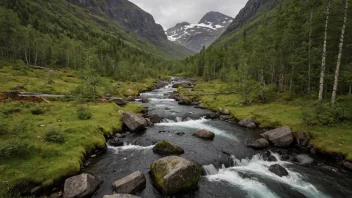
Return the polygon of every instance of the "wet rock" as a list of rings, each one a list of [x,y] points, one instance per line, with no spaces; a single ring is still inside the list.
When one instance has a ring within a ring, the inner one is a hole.
[[[83,174],[72,177],[69,178],[65,180],[63,198],[83,198],[90,197],[96,190],[100,184],[100,180],[97,178],[89,174]]]
[[[212,140],[214,139],[215,135],[213,132],[203,129],[201,130],[199,130],[194,133],[193,132],[193,136],[195,136],[203,139]]]
[[[272,155],[273,154],[269,151],[266,152],[262,155],[265,161],[273,162],[277,161],[276,157]]]
[[[263,138],[250,142],[248,146],[253,148],[256,149],[260,149],[267,148],[269,146],[269,142],[266,139]]]
[[[106,195],[102,198],[140,198],[140,197],[129,194],[115,194],[111,195]]]
[[[125,144],[121,141],[120,140],[120,139],[116,137],[108,141],[108,144],[114,147],[119,147],[124,145]]]
[[[144,97],[142,99],[141,97],[141,102],[144,103],[148,103],[149,101],[149,99]]]
[[[184,152],[184,150],[180,147],[170,142],[166,141],[159,141],[153,148],[153,152],[158,154],[165,155],[176,155],[183,154]]]
[[[233,117],[230,115],[220,115],[220,120],[225,121],[231,120]]]
[[[156,114],[152,114],[150,117],[150,121],[153,123],[159,123],[163,120]]]
[[[255,128],[256,126],[254,119],[253,119],[249,117],[247,118],[246,118],[238,122],[239,125],[244,127],[251,128]]]
[[[142,117],[138,115],[132,113],[126,112],[124,112],[122,118],[123,123],[124,123],[131,132],[141,132],[145,130],[147,128],[145,128],[148,124],[145,118]]]
[[[282,155],[280,158],[282,161],[290,161],[291,160],[291,156],[287,154]]]
[[[201,103],[195,101],[190,104],[193,106],[197,106]]]
[[[165,107],[165,110],[171,110],[171,108],[167,107]]]
[[[151,121],[149,118],[145,118],[147,122],[147,125],[151,127],[152,126],[154,126],[154,123],[152,122]]]
[[[290,175],[289,174],[287,170],[285,168],[278,164],[273,164],[275,165],[271,165],[269,168],[269,171],[281,177],[286,176]]]
[[[314,155],[316,154],[316,151],[312,146],[309,150],[310,153]]]
[[[213,120],[218,118],[218,114],[214,113],[209,113],[204,117],[207,119],[212,119]]]
[[[185,135],[185,132],[177,132],[176,134],[179,136],[181,136]]]
[[[183,105],[192,105],[192,100],[188,98],[182,98],[179,102],[178,104]]]
[[[116,133],[115,136],[115,137],[120,138],[125,138],[125,134]]]
[[[178,193],[187,190],[196,188],[198,183],[200,179],[201,170],[199,166],[194,163],[187,160],[183,158],[175,156],[170,156],[158,160],[150,165],[151,174],[154,179],[154,183],[158,189],[159,189],[166,195]]]
[[[63,191],[58,191],[60,192],[55,192],[51,194],[50,195],[48,198],[62,198],[63,193],[61,192]]]
[[[294,135],[297,145],[301,147],[306,147],[308,145],[309,141],[308,135],[304,132],[296,132],[292,134]]]
[[[222,112],[222,114],[226,115],[230,115],[230,111],[226,109],[225,108]]]
[[[144,174],[139,171],[137,171],[127,176],[116,181],[112,184],[112,189],[113,187],[114,192],[118,193],[127,194],[134,194],[142,190],[146,187],[146,179],[144,175]]]
[[[343,166],[349,170],[351,170],[352,172],[352,163],[347,161],[343,163]]]
[[[302,164],[313,164],[315,162],[314,159],[313,160],[310,156],[303,154],[301,154],[296,156],[295,155],[294,160]]]
[[[291,145],[294,139],[290,128],[287,126],[285,126],[280,128],[268,131],[262,134],[261,135],[275,146],[278,147],[287,147]]]
[[[119,106],[123,107],[124,106],[128,103],[127,102],[121,98],[112,98],[111,97],[110,102],[112,102],[118,105]]]

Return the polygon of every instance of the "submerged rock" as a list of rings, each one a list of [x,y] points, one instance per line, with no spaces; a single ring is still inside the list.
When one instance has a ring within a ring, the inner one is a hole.
[[[185,135],[185,132],[177,132],[176,134],[179,136],[181,136]]]
[[[102,198],[140,198],[140,197],[129,194],[115,194],[111,195],[106,195]]]
[[[159,141],[153,148],[153,152],[156,153],[163,155],[176,155],[183,154],[184,152],[184,150],[180,147],[170,142],[166,141]]]
[[[142,190],[146,187],[146,179],[144,175],[144,174],[139,171],[137,171],[127,176],[116,181],[112,184],[112,189],[113,187],[114,192],[118,193],[129,194],[134,194]]]
[[[244,127],[251,128],[256,128],[256,125],[254,119],[253,119],[249,117],[247,118],[246,118],[238,122],[239,125]]]
[[[294,139],[293,140],[293,135],[290,128],[287,126],[285,126],[283,127],[265,132],[266,133],[261,134],[264,138],[271,142],[274,146],[279,147],[287,147],[291,145]]]
[[[214,139],[215,135],[213,132],[203,129],[201,130],[199,130],[194,133],[193,132],[193,136],[195,136],[203,139],[212,140]]]
[[[148,124],[146,119],[138,115],[132,113],[126,112],[124,112],[122,118],[123,123],[124,123],[131,132],[141,132],[145,130]]]
[[[263,149],[268,147],[269,146],[269,142],[266,139],[262,138],[257,140],[256,140],[249,143],[248,146],[253,148],[256,149]]]
[[[115,147],[119,147],[124,145],[125,144],[121,141],[120,140],[120,139],[116,137],[108,141],[108,144]]]
[[[294,160],[302,164],[313,164],[315,162],[314,159],[309,156],[304,154],[301,154],[296,156],[295,155]]]
[[[275,165],[271,165],[269,168],[269,171],[281,177],[286,176],[290,175],[289,174],[287,170],[285,168],[278,164],[273,164]]]
[[[148,103],[149,101],[149,99],[144,97],[142,99],[141,97],[141,102],[144,103]]]
[[[158,189],[160,189],[165,195],[174,194],[187,190],[196,188],[200,178],[201,171],[200,167],[193,163],[183,158],[175,156],[168,156],[170,157],[165,157],[155,162],[150,165],[151,174],[154,179],[154,183]]]
[[[163,120],[156,114],[152,114],[150,117],[150,121],[153,123],[159,123]]]
[[[65,180],[63,198],[83,198],[90,197],[96,190],[100,184],[100,180],[93,176],[89,174],[83,174],[71,177]]]

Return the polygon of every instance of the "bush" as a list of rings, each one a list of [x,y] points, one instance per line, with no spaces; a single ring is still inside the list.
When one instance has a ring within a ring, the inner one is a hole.
[[[0,135],[4,135],[4,134],[8,133],[8,126],[4,123],[0,123]]]
[[[28,124],[28,123],[23,120],[19,120],[15,125],[14,124],[11,131],[16,134],[19,135],[23,134],[32,129],[32,126]]]
[[[43,114],[48,111],[48,109],[45,105],[41,104],[38,104],[34,105],[31,109],[31,113],[34,115],[39,115]]]
[[[21,108],[18,106],[8,105],[10,106],[5,106],[3,110],[3,114],[6,116],[10,116],[12,114],[21,112]]]
[[[29,68],[28,67],[22,60],[17,60],[15,64],[13,65],[13,69],[16,70],[21,71],[25,71]]]
[[[12,141],[5,144],[0,147],[0,156],[6,158],[19,157],[24,155],[27,154],[31,147],[29,144],[22,141],[16,140],[17,141]]]
[[[44,135],[46,141],[50,142],[57,143],[61,144],[64,143],[65,139],[63,134],[60,129],[56,128],[51,128],[51,127],[47,129]]]
[[[93,114],[89,111],[90,110],[82,106],[78,108],[77,111],[77,115],[80,120],[87,120],[91,119],[92,115]]]

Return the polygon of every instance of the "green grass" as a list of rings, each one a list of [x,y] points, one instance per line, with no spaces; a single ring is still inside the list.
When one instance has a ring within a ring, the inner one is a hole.
[[[123,108],[119,107],[113,103],[101,104],[84,104],[92,112],[93,116],[90,120],[79,120],[76,113],[76,109],[81,104],[71,103],[56,103],[44,104],[50,110],[41,115],[32,115],[30,108],[36,104],[28,103],[22,104],[15,102],[0,104],[0,112],[3,112],[5,108],[14,107],[21,107],[21,112],[8,115],[0,114],[1,122],[6,123],[10,128],[9,132],[1,136],[0,147],[7,143],[17,139],[29,144],[31,148],[26,155],[19,157],[15,157],[0,160],[0,173],[1,177],[0,186],[0,197],[6,197],[7,190],[14,186],[22,182],[33,182],[38,184],[47,185],[52,184],[54,180],[74,173],[80,171],[80,165],[86,154],[98,148],[104,148],[105,144],[104,134],[112,134],[113,131],[118,131],[122,130],[121,114],[119,110],[135,112],[140,112],[142,107],[134,104],[130,104]],[[63,132],[65,139],[64,144],[58,144],[45,141],[44,133],[48,127],[54,127],[59,129]],[[21,132],[10,129],[21,123],[28,123],[27,130]]]
[[[328,126],[305,126],[302,117],[302,110],[304,104],[308,104],[313,101],[313,99],[307,98],[298,98],[288,101],[284,98],[288,95],[284,93],[278,95],[278,98],[273,102],[265,104],[258,104],[244,105],[241,96],[237,94],[223,95],[211,95],[201,96],[200,99],[204,106],[215,111],[221,108],[230,110],[232,114],[235,118],[240,120],[249,117],[254,118],[261,128],[275,128],[287,125],[291,127],[294,132],[299,131],[304,131],[308,132],[315,147],[330,152],[338,152],[344,154],[347,160],[352,160],[352,135],[351,124],[347,123],[339,124]],[[218,81],[211,82],[201,82],[197,84],[192,92],[188,92],[183,89],[178,90],[184,94],[214,93],[221,91],[228,91],[230,86]]]

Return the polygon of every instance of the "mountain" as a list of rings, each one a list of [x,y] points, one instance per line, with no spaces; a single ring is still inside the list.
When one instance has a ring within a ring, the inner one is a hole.
[[[221,35],[232,22],[234,20],[229,16],[225,15],[218,12],[209,12],[200,20],[198,24],[191,24],[187,22],[178,23],[173,27],[168,29],[166,32],[169,40],[177,44],[184,46],[189,49],[199,53],[203,47],[203,46],[207,47],[212,44],[215,40],[221,36]]]

